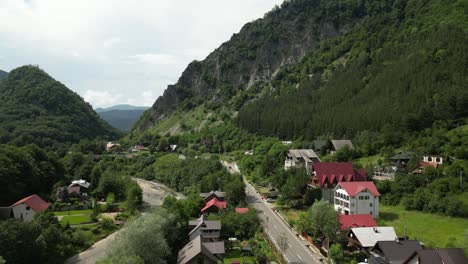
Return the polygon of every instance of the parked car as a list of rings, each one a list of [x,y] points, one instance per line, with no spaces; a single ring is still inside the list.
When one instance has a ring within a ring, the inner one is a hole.
[[[276,200],[272,198],[269,198],[265,200],[269,203],[272,203],[276,201]]]

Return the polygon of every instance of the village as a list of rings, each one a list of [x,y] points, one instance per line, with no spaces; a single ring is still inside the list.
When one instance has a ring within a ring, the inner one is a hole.
[[[324,232],[319,231],[320,235],[310,233],[310,229],[297,225],[299,218],[292,219],[286,206],[281,202],[284,194],[270,184],[263,187],[252,182],[246,174],[243,178],[245,183],[245,201],[231,205],[225,191],[214,189],[205,193],[198,193],[203,205],[199,209],[199,217],[188,222],[187,244],[180,249],[177,258],[178,264],[195,263],[251,263],[254,254],[253,243],[246,240],[250,235],[241,239],[227,235],[223,229],[224,216],[230,211],[240,219],[250,213],[257,214],[264,231],[264,239],[269,245],[271,253],[278,258],[278,262],[318,263],[333,262],[331,255],[337,250],[346,256],[360,256],[361,263],[429,263],[465,263],[466,259],[462,248],[427,248],[424,243],[397,232],[392,225],[379,225],[381,195],[376,183],[394,180],[397,173],[402,173],[408,177],[423,174],[426,168],[436,169],[446,162],[447,157],[435,155],[422,155],[416,165],[410,165],[415,158],[413,152],[401,151],[389,158],[388,164],[375,165],[372,175],[368,174],[364,168],[356,168],[352,162],[322,161],[323,154],[334,155],[339,152],[353,150],[354,146],[350,140],[318,140],[309,148],[289,148],[291,141],[280,142],[287,150],[282,167],[285,172],[296,170],[306,174],[308,179],[306,185],[298,189],[294,199],[303,199],[307,193],[314,193],[312,204],[325,203],[336,212],[329,218],[324,217],[322,221],[337,221],[339,228],[331,231],[334,239]],[[97,199],[90,194],[91,183],[83,179],[77,179],[64,186],[57,186],[53,203],[46,202],[36,194],[24,198],[9,206],[0,207],[0,218],[5,219],[15,219],[26,222],[32,221],[35,214],[46,211],[51,211],[63,225],[91,229],[102,238],[119,229],[130,215],[125,206],[115,202],[113,195],[104,199]],[[136,145],[123,152],[119,143],[109,142],[105,144],[106,153],[120,155],[130,159],[137,157],[151,155],[150,148],[140,145]],[[178,155],[180,159],[185,159],[184,155],[177,153],[177,145],[168,145],[157,151],[166,155]],[[231,174],[242,174],[237,163],[222,161],[223,166]],[[254,150],[247,150],[242,154],[248,159],[255,154]],[[302,206],[302,215],[311,210],[312,207]],[[94,231],[102,226],[106,226],[103,231]],[[210,143],[202,142],[205,146]]]

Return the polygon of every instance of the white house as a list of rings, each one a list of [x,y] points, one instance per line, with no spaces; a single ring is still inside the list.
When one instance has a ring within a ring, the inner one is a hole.
[[[315,162],[320,162],[320,160],[316,153],[311,149],[290,149],[285,160],[284,167],[285,170],[288,170],[290,168],[300,168],[304,167],[308,170],[310,169],[311,165]]]
[[[371,214],[374,218],[378,218],[379,214],[379,198],[380,194],[377,189],[373,182],[369,181],[364,181],[360,182],[341,182],[335,187],[334,192],[334,206],[337,211],[341,213],[346,215],[351,214]]]
[[[395,231],[393,227],[358,227],[356,228],[351,228],[350,232],[347,234],[348,240],[348,246],[365,249],[370,249],[375,246],[376,243],[380,241],[396,241],[398,238]]]
[[[443,158],[442,156],[432,155],[423,155],[423,162],[432,163],[437,163],[439,165],[443,164]]]
[[[14,219],[20,219],[26,222],[32,221],[35,213],[41,212],[47,209],[50,205],[49,203],[45,202],[42,198],[35,194],[20,200],[11,206],[10,206],[12,210]]]

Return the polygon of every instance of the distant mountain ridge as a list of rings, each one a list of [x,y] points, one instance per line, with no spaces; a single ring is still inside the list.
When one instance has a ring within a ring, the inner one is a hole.
[[[9,73],[2,70],[0,70],[0,80],[4,79],[7,75]]]
[[[92,107],[77,94],[61,83],[55,80],[39,67],[27,65],[17,68],[11,71],[4,80],[0,81],[0,144],[11,144],[20,146],[30,144],[34,144],[47,149],[66,149],[67,145],[78,142],[83,139],[113,139],[120,136],[120,132],[105,122],[93,111]]]
[[[110,107],[109,110],[100,109],[100,111],[96,110],[99,116],[110,124],[114,127],[124,131],[130,131],[134,125],[148,108],[149,107],[133,107],[137,109],[122,110],[112,109],[115,107]]]
[[[127,104],[118,104],[120,105],[115,105],[110,107],[104,108],[95,108],[95,110],[97,113],[109,111],[114,110],[137,110],[144,111],[150,108],[151,107],[143,106],[135,106]]]

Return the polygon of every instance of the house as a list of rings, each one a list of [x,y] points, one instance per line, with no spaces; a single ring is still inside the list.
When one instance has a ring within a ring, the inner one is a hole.
[[[416,240],[397,240],[391,241],[378,241],[372,249],[371,251],[369,263],[372,264],[405,264],[410,262],[410,261],[418,251],[423,249],[421,243]]]
[[[249,208],[235,208],[235,212],[238,214],[244,214],[248,212],[249,212]]]
[[[411,160],[413,154],[410,152],[405,151],[401,151],[399,152],[390,158],[390,165],[397,168],[397,169],[401,169],[406,171],[408,162]]]
[[[203,241],[216,241],[220,238],[221,223],[219,220],[211,221],[206,219],[206,218],[203,214],[201,217],[195,220],[191,221],[189,221],[189,226],[193,227],[194,228],[190,231],[189,236],[190,240],[192,240],[200,236]]]
[[[292,144],[292,141],[282,141],[280,142],[284,145],[288,145]]]
[[[90,186],[90,183],[82,179],[78,180],[74,180],[67,188],[69,195],[75,195],[79,196],[84,195],[86,196],[86,193]]]
[[[200,235],[192,240],[187,244],[179,251],[178,255],[177,264],[197,264],[201,263],[206,264],[215,264],[223,260],[225,252],[224,241],[211,242],[203,241]]]
[[[206,203],[205,207],[202,208],[201,211],[202,214],[209,213],[217,213],[221,210],[225,209],[227,206],[226,202],[220,200],[215,197],[212,198],[212,199],[207,202]]]
[[[253,150],[248,150],[244,152],[244,155],[252,156],[253,154]]]
[[[332,150],[331,148],[331,153],[333,154],[337,151],[341,149],[346,146],[350,149],[354,149],[353,145],[351,141],[352,140],[331,140]]]
[[[424,172],[425,168],[432,166],[433,167],[436,169],[437,169],[439,164],[435,162],[420,162],[417,166],[413,171],[412,173],[415,174],[422,174]]]
[[[207,193],[200,193],[200,196],[204,199],[205,203],[212,199],[212,198],[216,198],[221,201],[224,201],[225,199],[225,192],[215,191],[214,190]]]
[[[364,249],[369,250],[374,247],[377,242],[382,241],[394,241],[398,239],[395,231],[393,227],[359,227],[355,228],[351,228],[347,235],[348,241],[348,246],[357,248],[358,249]]]
[[[171,152],[175,152],[178,145],[172,144],[170,145],[169,146],[168,151]]]
[[[329,141],[327,140],[313,140],[312,143],[312,147],[315,152],[319,152],[320,153],[324,152],[329,149]]]
[[[120,144],[111,142],[108,142],[106,145],[106,151],[111,151],[120,147]]]
[[[409,263],[432,264],[468,264],[468,259],[465,257],[463,249],[459,248],[444,248],[442,249],[431,249],[419,250],[413,257]]]
[[[334,206],[337,211],[346,215],[351,214],[371,214],[374,218],[378,218],[379,214],[379,200],[380,194],[377,189],[375,185],[372,181],[356,181],[354,182],[339,182],[334,190]]]
[[[445,159],[441,156],[437,155],[432,155],[424,154],[423,157],[422,161],[424,162],[431,163],[437,163],[438,165],[442,165],[444,160]]]
[[[372,215],[368,214],[351,214],[347,215],[343,214],[339,214],[339,221],[341,225],[341,230],[346,230],[351,228],[360,227],[376,227],[377,225],[376,221],[373,219]]]
[[[320,160],[316,153],[311,149],[290,149],[286,157],[284,165],[284,169],[286,170],[290,168],[302,168],[304,167],[309,170],[310,166],[315,162],[320,162]]]
[[[364,169],[354,169],[352,162],[320,162],[312,164],[311,180],[308,186],[322,189],[322,198],[332,203],[334,202],[333,198],[333,190],[339,182],[366,181],[366,173]]]
[[[135,145],[134,147],[130,149],[131,152],[135,152],[146,151],[150,150],[148,148],[142,145]]]
[[[50,203],[45,202],[42,198],[35,194],[22,199],[10,206],[14,219],[20,219],[27,222],[31,221],[36,213],[41,212],[47,209],[50,205]]]

